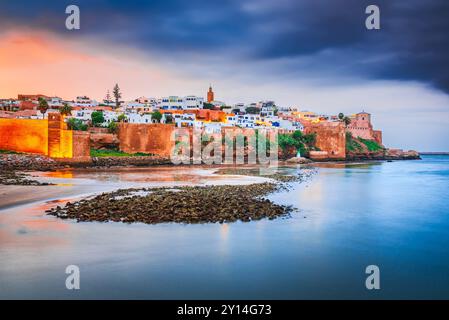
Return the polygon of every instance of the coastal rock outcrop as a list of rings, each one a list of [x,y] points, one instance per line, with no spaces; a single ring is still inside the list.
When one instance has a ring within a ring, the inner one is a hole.
[[[75,219],[79,221],[97,221],[104,222],[109,221],[129,223],[140,222],[151,224],[169,222],[185,223],[226,222],[259,220],[263,218],[273,219],[287,214],[292,211],[291,207],[276,204],[262,196],[275,191],[278,186],[273,183],[264,183],[242,186],[228,186],[185,187],[167,188],[135,189],[120,190],[115,192],[102,194],[92,198],[73,203],[68,202],[64,207],[58,206],[46,212],[63,219]]]
[[[413,150],[411,150],[405,151],[401,149],[387,149],[385,155],[385,159],[388,160],[410,160],[421,159],[420,155],[417,151]]]

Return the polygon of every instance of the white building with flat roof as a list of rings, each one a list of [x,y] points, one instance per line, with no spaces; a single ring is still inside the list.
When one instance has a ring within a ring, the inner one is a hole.
[[[203,109],[204,98],[195,96],[187,96],[183,97],[177,96],[170,96],[168,97],[163,97],[157,100],[157,104],[156,105],[158,109],[165,110],[180,110],[199,109]]]
[[[95,100],[88,98],[90,97],[84,96],[77,96],[75,102],[71,102],[72,106],[89,107],[94,107],[98,106],[98,102]]]
[[[127,113],[126,115],[125,113],[126,119],[126,121],[129,123],[140,123],[138,124],[152,123],[152,118],[151,114],[130,113]]]
[[[187,96],[183,98],[184,106],[183,104],[183,108],[184,110],[195,109],[203,109],[204,99],[205,98],[194,96]]]

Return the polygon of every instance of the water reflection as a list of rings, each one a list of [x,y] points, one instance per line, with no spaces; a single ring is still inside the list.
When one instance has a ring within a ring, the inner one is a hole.
[[[351,298],[449,298],[449,232],[449,158],[426,157],[423,161],[380,163],[365,165],[320,164],[318,174],[306,183],[293,183],[291,190],[269,195],[273,201],[299,208],[290,218],[245,223],[188,225],[171,223],[155,225],[112,223],[77,223],[44,215],[46,208],[91,194],[131,186],[224,183],[247,183],[260,178],[213,177],[213,170],[201,168],[175,168],[145,171],[140,169],[112,171],[71,171],[71,177],[63,174],[54,176],[43,174],[40,178],[72,182],[72,187],[32,187],[27,193],[38,192],[39,199],[0,210],[0,298],[97,298],[202,299]],[[364,288],[364,267],[374,263],[381,268],[382,290],[373,294]],[[74,293],[64,289],[65,267],[70,264],[79,265],[82,276],[81,291]]]

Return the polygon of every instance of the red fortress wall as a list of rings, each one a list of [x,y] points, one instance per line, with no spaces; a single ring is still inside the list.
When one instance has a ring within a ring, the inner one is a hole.
[[[174,146],[174,141],[171,141],[172,134],[175,128],[173,125],[161,124],[142,124],[120,123],[118,137],[120,142],[119,145],[120,150],[127,153],[135,153],[139,152],[159,155],[168,157],[170,156]]]
[[[176,129],[173,125],[163,124],[142,124],[120,123],[118,137],[120,150],[127,153],[135,153],[139,152],[158,155],[166,157],[170,157],[174,147],[175,143],[172,138]],[[254,129],[244,129],[228,127],[222,129],[221,135],[224,136],[224,130],[226,129],[229,134],[234,137],[238,134],[243,134],[248,137],[252,136],[255,132]],[[193,144],[193,128],[183,128],[184,132],[188,132],[190,136],[190,143]]]
[[[67,130],[66,125],[59,113],[50,113],[48,119],[39,119],[35,120],[25,119],[6,119],[0,118],[0,149],[19,152],[39,154],[55,158],[81,160],[90,160],[90,154],[89,133]]]
[[[312,133],[316,133],[316,145],[322,152],[311,152],[309,156],[313,159],[346,159],[346,138],[345,134],[346,130],[344,124],[340,122],[324,122],[322,123],[312,124],[305,126],[305,130],[304,130],[306,134]]]
[[[119,127],[118,139],[120,140],[119,146],[120,150],[127,153],[135,153],[139,152],[158,155],[168,157],[170,156],[175,144],[172,138],[175,128],[173,125],[161,124],[141,124],[121,123]],[[309,154],[312,159],[345,159],[346,155],[346,141],[344,124],[340,122],[328,123],[313,124],[306,126],[305,133],[316,133],[316,146],[322,151]],[[235,136],[238,134],[243,134],[248,137],[252,136],[255,132],[254,129],[226,128],[231,136]],[[192,136],[192,131],[190,127],[188,133]],[[224,136],[224,130],[220,133]]]
[[[11,119],[6,119],[0,118],[0,149],[19,152],[23,152],[47,155],[48,153],[48,120]]]

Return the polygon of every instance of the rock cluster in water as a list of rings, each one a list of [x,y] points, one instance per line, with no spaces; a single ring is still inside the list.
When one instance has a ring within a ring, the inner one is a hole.
[[[8,170],[4,170],[0,169],[0,185],[27,185],[31,186],[50,185],[49,183],[41,182],[35,180],[29,179],[29,175],[27,175],[23,173],[18,173],[14,171]]]
[[[312,175],[314,171],[310,171],[293,176],[278,174],[268,176],[278,181],[246,185],[202,186],[196,186],[131,189],[124,189],[109,193],[105,193],[73,203],[68,202],[64,207],[60,206],[47,210],[48,214],[64,219],[74,219],[78,221],[94,221],[105,222],[109,221],[129,223],[140,222],[151,224],[168,222],[185,223],[222,223],[226,222],[259,220],[264,218],[273,219],[283,216],[287,216],[295,209],[290,206],[280,205],[262,197],[286,187],[285,182],[300,181]],[[233,171],[232,175],[238,172],[247,175],[252,175],[250,170]]]
[[[238,175],[253,176],[269,178],[283,183],[290,182],[300,182],[309,177],[316,171],[312,170],[302,170],[301,174],[295,175],[287,175],[281,172],[282,171],[275,170],[271,172],[269,168],[237,168],[231,167],[233,168],[222,168],[217,170],[217,174],[232,175]],[[282,185],[282,187],[286,187],[286,185]]]
[[[220,186],[159,188],[129,189],[103,194],[73,203],[68,203],[63,207],[58,207],[47,210],[48,214],[64,219],[75,219],[79,221],[98,221],[102,222],[111,221],[130,223],[139,222],[150,224],[167,222],[190,223],[219,222],[247,221],[258,220],[265,218],[272,219],[287,215],[294,209],[290,206],[279,205],[262,197],[279,189],[280,185],[276,183],[261,183],[237,186],[229,185]],[[135,194],[144,192],[144,196]]]

